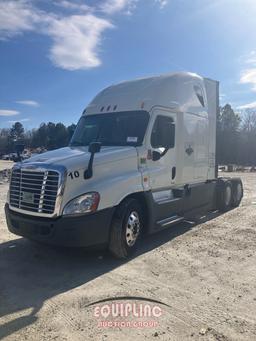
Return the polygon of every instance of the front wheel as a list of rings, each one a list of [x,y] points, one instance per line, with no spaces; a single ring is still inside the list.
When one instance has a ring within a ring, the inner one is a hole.
[[[142,212],[141,207],[138,201],[132,198],[128,198],[123,201],[117,208],[112,222],[111,227],[109,247],[110,252],[117,258],[126,258],[132,255],[135,251],[137,247],[138,241],[142,231],[143,223]]]

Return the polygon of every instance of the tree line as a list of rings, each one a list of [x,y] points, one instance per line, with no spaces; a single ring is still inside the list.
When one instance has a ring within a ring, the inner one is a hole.
[[[216,148],[217,156],[217,162],[220,164],[234,164],[256,166],[256,111],[249,110],[241,115],[234,111],[229,103],[224,106],[220,107],[217,118],[217,144]],[[6,128],[0,129],[0,154],[7,154],[15,151],[15,145],[22,142],[26,148],[34,149],[38,148],[50,150],[67,146],[77,125],[73,124],[66,126],[62,123],[54,123],[50,122],[41,124],[38,129],[34,129],[25,131],[24,126],[19,122],[15,122],[11,128]]]
[[[34,149],[39,148],[43,149],[50,150],[67,146],[74,132],[77,125],[73,124],[66,126],[62,123],[58,123],[56,124],[52,122],[44,123],[41,124],[38,129],[34,129],[25,131],[25,130],[21,122],[15,122],[11,128],[6,128],[0,129],[0,154],[7,154],[15,151],[17,144],[23,144],[25,148]]]
[[[217,160],[218,164],[234,164],[246,166],[256,166],[256,111],[248,110],[242,114],[235,113],[230,104],[226,104],[225,106],[220,108],[217,118],[217,133],[216,146]]]

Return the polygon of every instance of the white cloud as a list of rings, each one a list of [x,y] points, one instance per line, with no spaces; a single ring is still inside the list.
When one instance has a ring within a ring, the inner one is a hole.
[[[38,13],[31,5],[27,0],[16,0],[18,1],[10,0],[5,1],[1,0],[0,3],[0,39],[4,39],[9,38],[17,34],[21,33],[25,31],[33,30],[35,27],[35,23],[39,21],[40,17]]]
[[[39,103],[33,100],[18,100],[20,101],[16,101],[16,103],[20,104],[34,107],[38,107],[39,105]]]
[[[240,77],[240,83],[243,84],[249,84],[252,86],[252,90],[255,91],[256,91],[256,51],[254,50],[253,49],[250,53],[245,56],[243,56],[244,62],[246,66],[247,67],[243,70],[242,71]]]
[[[122,12],[131,13],[139,0],[103,0],[100,4],[96,4],[89,6],[81,0],[74,1],[66,0],[56,0],[52,3],[63,10],[59,13],[51,12],[39,9],[40,1],[30,0],[0,0],[0,40],[9,39],[16,35],[29,31],[46,35],[53,40],[49,55],[50,60],[58,67],[68,70],[88,69],[101,65],[101,60],[99,54],[99,50],[103,37],[103,35],[106,30],[114,27],[109,18],[110,15],[116,14]],[[167,4],[167,0],[153,0],[163,7]],[[34,105],[30,103],[21,103],[28,105]],[[64,15],[63,8],[66,9]]]
[[[100,5],[100,9],[107,14],[113,14],[127,9],[128,11],[129,14],[132,7],[133,8],[138,0],[106,0]]]
[[[246,63],[249,64],[256,64],[256,51],[251,51],[249,55],[247,56]]]
[[[102,33],[108,28],[114,27],[108,20],[99,18],[91,14],[86,15],[75,15],[53,20],[48,29],[48,33],[52,38],[54,43],[50,50],[50,58],[55,65],[62,68],[70,70],[85,69],[99,66],[101,63],[97,53],[101,40]]]
[[[98,50],[101,43],[103,32],[107,29],[113,27],[110,21],[89,13],[81,15],[58,15],[39,10],[28,0],[20,0],[15,1],[11,0],[0,0],[0,39],[13,36],[28,30],[34,30],[38,33],[48,35],[52,40],[49,56],[52,62],[58,67],[69,70],[86,69],[99,66],[101,61],[98,55]],[[60,1],[60,5],[74,9],[79,9],[81,5],[85,11],[86,5],[65,1]]]
[[[168,0],[156,0],[154,1],[160,5],[160,8],[164,8],[168,3]]]
[[[77,11],[75,10],[81,11],[85,11],[85,12],[93,10],[93,8],[83,3],[79,2],[80,3],[74,2],[73,2],[66,0],[56,0],[54,3],[54,5],[56,5],[60,7],[64,8],[68,10],[72,10]]]
[[[19,112],[15,110],[11,110],[1,109],[0,112],[0,116],[11,116],[18,115],[19,113]]]
[[[253,102],[239,106],[236,108],[240,110],[252,109],[256,109],[256,101],[254,102]]]
[[[242,84],[251,84],[252,86],[252,90],[255,91],[256,91],[256,68],[251,68],[243,71],[242,72],[240,80],[241,85]]]
[[[13,124],[16,123],[17,121],[20,122],[25,122],[30,121],[30,118],[22,118],[24,119],[14,120],[10,120],[7,122]]]

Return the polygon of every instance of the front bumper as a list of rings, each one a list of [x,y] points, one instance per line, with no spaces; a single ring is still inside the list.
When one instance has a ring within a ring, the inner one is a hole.
[[[43,218],[33,217],[10,210],[9,205],[6,203],[5,208],[6,218],[9,231],[17,235],[25,237],[29,239],[55,245],[75,247],[85,247],[108,244],[109,238],[109,234],[112,217],[114,212],[114,208],[109,208],[90,214],[74,217],[59,217],[54,219],[50,218]]]

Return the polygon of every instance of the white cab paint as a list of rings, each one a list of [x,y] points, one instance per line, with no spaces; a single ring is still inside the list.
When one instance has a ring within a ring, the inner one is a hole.
[[[68,147],[34,156],[23,163],[23,167],[34,165],[61,165],[65,167],[68,174],[73,171],[79,171],[80,176],[72,180],[67,174],[60,210],[58,214],[61,215],[64,207],[69,201],[82,194],[92,191],[97,191],[100,195],[99,210],[118,205],[127,195],[138,192],[154,190],[154,199],[158,201],[167,198],[172,199],[172,189],[187,184],[199,183],[215,178],[216,115],[218,104],[218,82],[203,78],[195,74],[182,72],[120,83],[109,87],[99,93],[86,108],[83,115],[102,114],[109,112],[134,111],[143,110],[149,112],[150,118],[142,146],[138,147],[102,147],[100,153],[96,154],[93,166],[93,175],[92,179],[84,180],[83,173],[87,168],[90,155],[87,147]],[[157,115],[166,115],[173,118],[175,125],[175,146],[168,151],[166,155],[157,161],[153,161],[148,158],[149,152],[153,150],[150,141],[152,128]],[[204,107],[200,102],[194,87],[200,88],[204,102]],[[176,167],[176,176],[172,180],[172,167]]]

